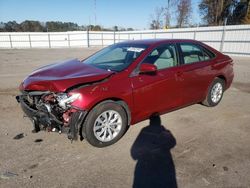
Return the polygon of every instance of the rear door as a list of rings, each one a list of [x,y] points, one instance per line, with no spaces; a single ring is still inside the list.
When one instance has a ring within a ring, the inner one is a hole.
[[[179,64],[177,53],[177,49],[175,44],[166,44],[158,47],[153,50],[142,63],[150,63],[155,65],[158,69],[155,74],[139,74],[131,78],[133,88],[134,108],[135,119],[140,120],[144,119],[155,113],[162,113],[171,109],[181,104],[181,89],[179,86],[179,81],[176,74],[179,68],[178,64]]]
[[[213,54],[206,49],[199,45],[195,43],[179,43],[178,46],[180,53],[181,64],[181,68],[179,71],[179,76],[180,76],[182,80],[183,96],[182,94],[183,101],[183,105],[186,105],[194,103],[199,102],[204,99],[205,96],[210,83],[213,78],[213,72],[211,69],[211,63],[214,56]]]

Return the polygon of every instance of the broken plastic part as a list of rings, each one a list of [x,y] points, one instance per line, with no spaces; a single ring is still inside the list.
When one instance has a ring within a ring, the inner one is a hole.
[[[68,95],[65,93],[60,93],[62,94],[58,94],[57,97],[58,104],[61,108],[66,109],[67,105],[73,102],[80,97],[80,94],[77,94],[77,93],[70,96],[66,96]]]

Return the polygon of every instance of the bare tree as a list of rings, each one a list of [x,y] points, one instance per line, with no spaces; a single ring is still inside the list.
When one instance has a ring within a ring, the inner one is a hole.
[[[176,9],[177,3],[178,5],[178,0],[167,0],[167,4],[164,11],[164,18],[165,24],[165,28],[167,28],[171,26],[171,20],[173,19],[173,15],[175,15]]]
[[[151,15],[150,28],[151,29],[161,29],[163,25],[162,22],[164,14],[164,8],[162,7],[157,7],[156,6],[155,11],[153,15]]]
[[[183,27],[183,26],[188,24],[189,23],[189,19],[191,15],[192,9],[191,4],[191,0],[179,0],[177,7],[177,26],[179,27]]]

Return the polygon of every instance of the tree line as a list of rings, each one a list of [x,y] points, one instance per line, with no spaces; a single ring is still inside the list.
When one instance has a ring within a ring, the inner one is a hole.
[[[105,28],[99,25],[93,25],[79,26],[78,24],[70,22],[62,22],[56,21],[42,22],[30,20],[26,20],[18,24],[16,21],[10,21],[6,23],[0,22],[0,32],[54,32],[75,31],[84,31],[88,30],[93,31],[130,31],[135,30],[132,28],[124,28],[116,26],[112,28]]]
[[[202,19],[202,23],[199,23],[199,25],[206,26],[230,25],[243,24],[250,24],[250,0],[201,0],[198,6],[200,15]],[[191,21],[192,19],[192,0],[167,0],[166,6],[160,7],[156,7],[154,12],[151,16],[150,21],[150,29],[160,29],[174,27],[183,27],[198,26],[196,25],[192,25]]]
[[[198,6],[200,15],[202,19],[202,23],[198,23],[198,25],[205,26],[231,25],[240,24],[250,24],[250,0],[201,0]],[[198,26],[193,24],[192,23],[192,4],[192,0],[167,0],[166,5],[161,7],[156,7],[154,12],[151,15],[149,25],[150,29],[158,29],[178,27],[187,27]],[[26,20],[18,24],[16,21],[10,21],[6,23],[0,22],[0,32],[52,32],[75,31],[84,31],[88,30],[95,31],[133,31],[133,28],[124,28],[116,26],[112,28],[105,28],[99,25],[87,25],[79,26],[78,24],[70,22],[64,22],[54,21],[42,22],[30,20]]]

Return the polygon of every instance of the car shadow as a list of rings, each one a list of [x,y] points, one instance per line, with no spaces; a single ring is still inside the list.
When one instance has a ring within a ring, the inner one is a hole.
[[[161,124],[161,120],[159,116],[154,116],[150,118],[150,124],[146,127],[142,129],[131,148],[131,155],[134,160],[137,160],[137,162],[134,173],[134,177],[133,188],[151,188],[153,187],[158,188],[162,187],[167,188],[173,188],[177,187],[175,167],[170,150],[176,145],[176,141],[174,137],[169,130],[165,129]]]

